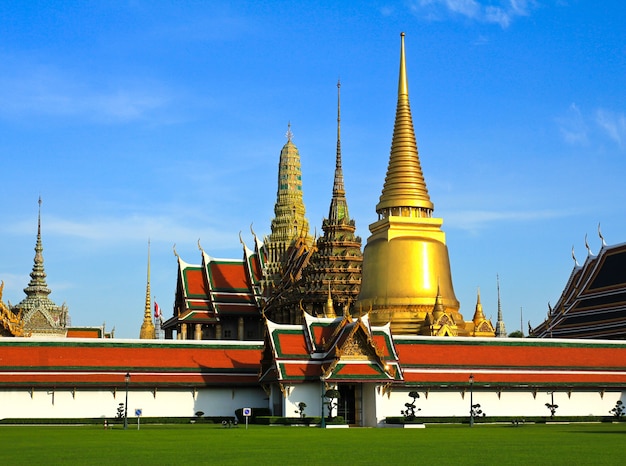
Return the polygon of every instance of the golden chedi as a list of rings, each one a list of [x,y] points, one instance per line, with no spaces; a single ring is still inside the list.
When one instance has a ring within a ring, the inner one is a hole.
[[[441,227],[444,220],[432,217],[434,206],[430,199],[420,164],[409,101],[404,45],[404,34],[402,32],[397,109],[388,168],[380,200],[376,208],[379,220],[369,226],[371,234],[364,249],[361,291],[355,306],[356,312],[363,313],[369,312],[372,325],[381,325],[391,321],[391,329],[393,334],[430,334],[424,324],[426,316],[432,313],[436,302],[453,320],[460,335],[466,334],[464,318],[459,314],[459,304],[454,292],[445,235]]]

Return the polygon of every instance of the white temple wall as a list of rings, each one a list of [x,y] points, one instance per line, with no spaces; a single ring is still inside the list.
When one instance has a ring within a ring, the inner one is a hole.
[[[380,412],[382,401],[381,397],[376,394],[382,390],[380,385],[372,384],[362,384],[361,390],[362,398],[362,425],[365,427],[376,427],[378,424],[378,412]]]
[[[471,397],[474,404],[481,404],[480,409],[488,416],[514,416],[522,418],[533,416],[550,416],[550,410],[546,407],[546,403],[552,404],[552,398],[549,392],[538,390],[534,396],[533,391],[503,391],[499,393],[494,391],[474,391]],[[626,404],[626,392],[562,392],[554,391],[554,404],[558,405],[555,416],[609,416],[611,411],[619,400]],[[420,410],[415,412],[417,417],[454,417],[469,418],[470,406],[470,391],[434,391],[426,392],[417,390],[420,396],[415,403]],[[402,416],[401,411],[405,409],[405,403],[413,401],[408,395],[411,389],[400,389],[395,388],[388,394],[377,393],[377,423],[382,424],[387,416]]]
[[[159,389],[155,393],[151,390],[128,390],[128,416],[133,419],[136,409],[141,409],[144,417],[193,417],[197,411],[203,411],[206,416],[234,416],[235,410],[243,407],[260,408],[271,407],[267,394],[259,387],[244,388],[215,388],[171,390]],[[22,390],[0,390],[0,418],[86,418],[115,417],[119,403],[125,402],[125,390],[78,391],[67,390],[26,389]],[[473,403],[479,403],[487,416],[513,416],[521,418],[533,416],[547,417],[551,414],[545,403],[552,403],[552,396],[546,391],[511,391],[493,392],[473,391]],[[626,405],[626,392],[611,391],[601,392],[564,392],[555,391],[553,403],[558,405],[555,416],[609,416],[619,399]],[[412,401],[408,394],[412,390],[395,388],[390,392],[383,394],[382,387],[374,384],[362,384],[362,426],[381,426],[387,416],[400,416],[405,403]],[[426,392],[417,390],[420,396],[416,401],[417,417],[450,417],[469,418],[470,391],[434,391]],[[321,416],[322,385],[318,383],[307,383],[285,387],[289,395],[285,396],[279,391],[272,394],[283,402],[284,416],[296,418],[299,402],[306,402],[305,415],[310,416]]]
[[[213,388],[173,390],[160,389],[155,392],[151,390],[128,390],[128,417],[135,417],[135,409],[141,409],[144,417],[194,417],[196,412],[203,411],[206,416],[234,416],[236,409],[246,407],[268,407],[267,395],[259,386],[250,388]],[[125,390],[83,391],[34,389],[31,396],[31,390],[0,390],[0,418],[86,418],[115,417],[119,404],[125,402]]]
[[[308,417],[312,417],[321,416],[322,390],[322,383],[307,383],[287,386],[286,389],[288,395],[285,399],[285,404],[284,417],[298,417],[298,404],[302,402],[306,403],[305,414]],[[326,409],[323,414],[327,415]]]

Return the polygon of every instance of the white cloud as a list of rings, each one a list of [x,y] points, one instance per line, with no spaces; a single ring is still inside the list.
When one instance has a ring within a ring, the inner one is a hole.
[[[532,222],[541,220],[565,217],[571,214],[572,212],[552,210],[511,211],[462,210],[464,211],[453,211],[446,213],[445,218],[446,224],[450,227],[474,232],[496,222]]]
[[[570,144],[586,144],[588,141],[588,130],[587,125],[580,110],[576,104],[572,103],[566,113],[562,116],[556,118],[556,122],[563,139]]]
[[[622,112],[620,114],[603,109],[598,109],[596,112],[596,122],[603,131],[614,141],[622,148],[626,145],[626,117]]]
[[[515,18],[523,16],[528,16],[533,2],[525,0],[511,0],[496,2],[499,4],[484,4],[477,0],[417,0],[411,5],[411,9],[417,14],[431,20],[442,20],[449,14],[461,16],[474,21],[490,24],[497,24],[503,28],[507,28]]]
[[[172,98],[157,85],[150,84],[148,80],[142,80],[141,86],[129,83],[108,84],[104,86],[92,83],[45,65],[21,65],[13,63],[14,66],[5,67],[4,72],[0,72],[0,116],[9,117],[53,116],[58,117],[78,117],[93,121],[116,123],[149,118],[151,114],[169,103]]]
[[[568,144],[579,145],[595,144],[599,145],[605,142],[607,137],[622,149],[626,147],[626,114],[601,108],[597,109],[594,113],[581,111],[575,103],[572,103],[565,113],[555,119],[560,133],[563,138]]]
[[[146,215],[133,214],[124,216],[97,216],[80,220],[68,218],[60,218],[47,214],[43,226],[44,243],[51,236],[77,239],[82,240],[90,245],[96,244],[100,247],[104,247],[138,241],[146,241],[149,237],[152,241],[177,242],[184,244],[195,244],[199,238],[204,238],[206,243],[213,249],[228,249],[238,242],[232,231],[219,224],[209,225],[205,224],[199,225],[197,219],[193,220],[194,228],[189,228],[184,226],[185,221],[177,216],[160,215],[152,216]],[[22,234],[33,234],[33,226],[32,221],[24,221],[5,226],[4,231]]]

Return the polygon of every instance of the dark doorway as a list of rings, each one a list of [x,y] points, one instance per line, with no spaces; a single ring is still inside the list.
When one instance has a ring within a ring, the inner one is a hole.
[[[355,396],[356,388],[354,384],[338,384],[338,388],[340,395],[338,402],[338,415],[343,417],[348,424],[356,424],[356,394]]]

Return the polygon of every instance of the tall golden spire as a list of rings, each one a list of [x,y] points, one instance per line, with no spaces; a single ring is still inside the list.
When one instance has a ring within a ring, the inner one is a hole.
[[[376,207],[377,213],[383,217],[394,215],[417,217],[430,217],[434,207],[429,196],[420,163],[409,101],[404,41],[404,33],[401,33],[401,45],[397,108],[390,157],[385,181],[379,203]]]
[[[151,302],[150,279],[150,239],[148,242],[148,255],[147,276],[146,297],[145,301],[144,318],[140,331],[140,339],[156,339],[156,334],[154,324],[152,320],[151,311]]]
[[[429,197],[419,160],[409,101],[404,42],[404,32],[401,38],[398,96],[394,129],[387,172],[380,200],[376,208],[379,220],[369,226],[371,234],[363,253],[363,266],[361,290],[355,308],[360,312],[370,312],[370,320],[373,325],[381,325],[390,322],[392,332],[396,334],[422,334],[428,330],[424,327],[426,317],[435,307],[445,310],[458,326],[459,335],[464,333],[464,321],[459,312],[459,303],[454,294],[445,234],[441,229],[444,220],[432,217],[433,205]]]
[[[340,116],[340,90],[341,84],[338,80],[337,87],[338,91],[337,98],[338,107],[337,110],[337,136],[336,163],[334,177],[333,190],[328,220],[333,223],[336,223],[344,219],[347,221],[349,220],[349,215],[344,184],[342,165],[341,145]]]

